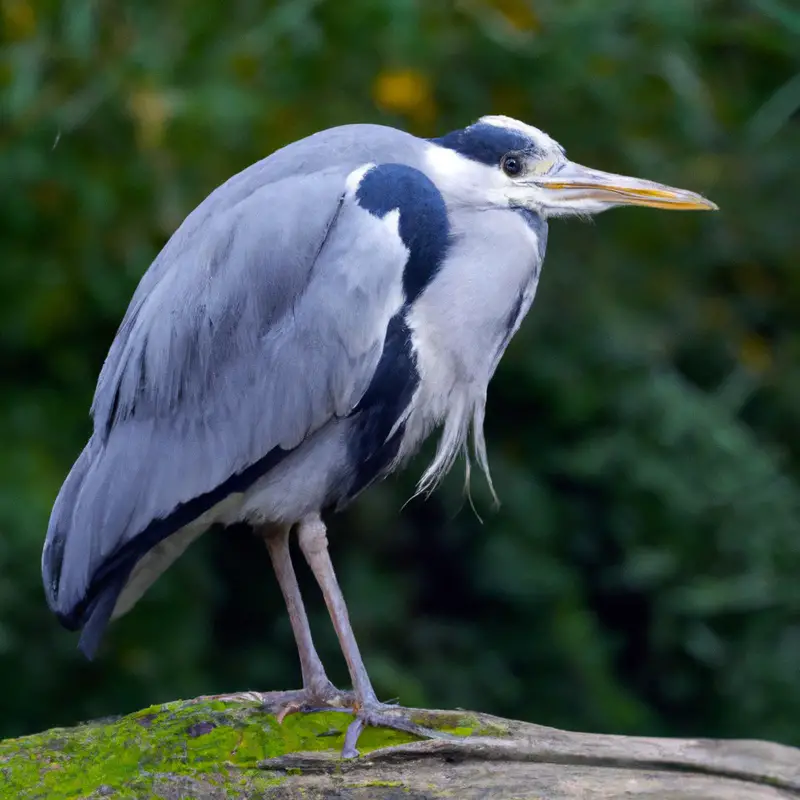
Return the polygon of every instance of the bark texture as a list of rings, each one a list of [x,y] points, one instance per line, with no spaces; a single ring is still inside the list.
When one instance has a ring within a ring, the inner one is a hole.
[[[281,695],[269,694],[238,702],[206,698],[155,706],[118,719],[101,720],[0,743],[0,797],[27,800],[62,800],[66,798],[163,798],[167,800],[253,800],[303,797],[309,800],[472,798],[504,798],[520,800],[574,798],[657,798],[661,800],[775,800],[800,796],[800,749],[759,741],[676,740],[575,733],[470,712],[417,710],[415,720],[437,732],[437,738],[425,740],[383,729],[367,729],[360,739],[361,756],[345,762],[339,754],[350,715],[333,711],[290,715],[279,725],[273,712]]]

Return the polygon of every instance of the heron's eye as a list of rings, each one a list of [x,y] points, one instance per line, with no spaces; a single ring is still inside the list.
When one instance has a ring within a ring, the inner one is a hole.
[[[522,170],[522,161],[520,157],[512,154],[509,154],[504,156],[501,162],[501,167],[507,176],[513,177],[519,175]]]

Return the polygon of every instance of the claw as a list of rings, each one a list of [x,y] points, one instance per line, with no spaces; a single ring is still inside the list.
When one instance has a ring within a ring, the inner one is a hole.
[[[332,710],[350,712],[354,711],[356,702],[353,693],[341,691],[330,684],[283,694],[270,708],[271,712],[275,714],[278,724],[282,724],[287,716],[297,713],[312,713]]]
[[[281,708],[276,715],[277,724],[281,725],[286,717],[292,714],[300,712],[303,708],[303,704],[296,701],[290,701]]]

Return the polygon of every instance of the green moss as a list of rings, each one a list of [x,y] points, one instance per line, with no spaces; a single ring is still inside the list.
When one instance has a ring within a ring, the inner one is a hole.
[[[109,723],[91,723],[70,729],[55,729],[45,733],[0,743],[0,776],[14,798],[58,800],[79,796],[86,797],[113,790],[115,798],[139,795],[145,790],[156,797],[168,780],[240,788],[242,795],[286,781],[287,774],[260,771],[257,766],[264,760],[302,751],[341,751],[345,729],[351,720],[349,714],[334,712],[289,715],[280,726],[274,716],[262,712],[256,703],[227,704],[217,701],[207,703],[177,702],[151,707]],[[369,728],[360,737],[359,746],[362,754],[381,747],[414,741],[416,737],[395,731]]]
[[[413,722],[424,727],[457,736],[484,736],[501,738],[509,735],[508,727],[500,722],[487,722],[468,712],[450,711],[436,711],[416,710],[412,718]]]

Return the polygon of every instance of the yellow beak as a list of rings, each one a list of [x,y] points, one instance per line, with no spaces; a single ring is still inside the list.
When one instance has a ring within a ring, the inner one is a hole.
[[[552,192],[557,205],[579,209],[582,204],[625,205],[637,205],[672,210],[717,210],[718,206],[697,193],[644,180],[595,170],[569,161],[553,175],[533,179],[537,186]]]

